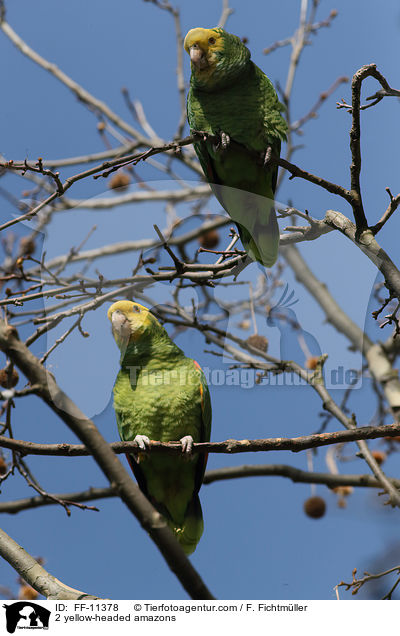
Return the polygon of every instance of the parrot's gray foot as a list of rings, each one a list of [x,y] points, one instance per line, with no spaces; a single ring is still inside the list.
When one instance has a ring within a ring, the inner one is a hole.
[[[269,165],[270,161],[271,163],[272,153],[272,147],[269,145],[267,148],[263,158],[264,169],[265,168]]]
[[[134,439],[134,440],[141,450],[145,451],[149,450],[150,446],[150,440],[147,436],[143,435],[136,435]]]
[[[193,439],[191,435],[187,435],[180,439],[180,441],[182,445],[182,452],[185,456],[185,457],[189,458],[192,453],[193,445]]]
[[[216,135],[218,141],[214,146],[214,150],[218,152],[223,153],[227,150],[230,144],[230,137],[228,134],[221,131],[218,135]]]
[[[221,147],[223,151],[227,150],[228,147],[230,143],[230,137],[227,133],[221,132]]]

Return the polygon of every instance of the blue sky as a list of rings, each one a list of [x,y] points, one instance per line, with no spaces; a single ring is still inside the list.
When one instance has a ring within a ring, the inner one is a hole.
[[[399,512],[383,507],[375,491],[356,491],[349,499],[347,509],[338,509],[335,495],[321,485],[316,491],[327,500],[327,515],[317,522],[306,517],[301,509],[310,492],[310,486],[270,477],[227,481],[202,487],[201,496],[206,529],[192,560],[214,594],[219,598],[334,599],[333,586],[341,579],[350,579],[352,568],[367,569],[390,545],[396,546]],[[113,6],[102,0],[93,5],[72,0],[67,4],[21,0],[8,6],[8,21],[27,43],[130,121],[120,92],[123,85],[142,102],[149,122],[166,141],[173,136],[180,116],[175,77],[175,41],[171,16],[146,2],[123,0]],[[69,519],[61,508],[51,507],[0,518],[1,526],[33,555],[45,556],[47,570],[69,585],[108,598],[186,598],[185,593],[139,525],[118,500],[98,502],[99,513],[75,510]],[[3,69],[2,130],[0,152],[9,159],[70,157],[103,149],[94,118],[63,86],[19,53],[0,31],[0,57],[8,63]],[[321,30],[304,52],[294,86],[292,118],[300,118],[339,75],[351,76],[363,64],[375,62],[393,87],[399,87],[397,52],[400,29],[400,10],[395,0],[386,0],[384,10],[371,3],[321,2],[318,19],[324,19],[334,7],[339,12],[331,27]],[[319,428],[321,403],[308,387],[256,387],[252,389],[212,386],[213,440],[309,434]],[[91,417],[108,440],[118,439],[110,399],[112,385],[118,365],[118,356],[103,310],[86,318],[85,326],[91,335],[85,341],[77,334],[51,358],[51,369],[63,387]],[[366,212],[371,224],[378,220],[389,202],[385,187],[398,192],[399,102],[388,98],[362,115],[363,187]],[[301,247],[303,255],[352,319],[363,327],[376,273],[369,261],[349,242],[333,233]],[[67,211],[56,216],[43,243],[48,257],[67,251],[72,244],[78,245],[95,223],[98,227],[86,247],[114,241],[152,236],[153,222],[163,227],[165,216],[163,205],[143,204],[109,212]],[[287,46],[266,57],[261,52],[273,42],[291,35],[297,23],[300,3],[290,0],[275,3],[231,1],[234,10],[226,29],[248,39],[253,59],[274,82],[285,83],[290,50]],[[305,129],[293,161],[307,169],[346,186],[349,182],[348,113],[335,108],[335,100],[350,99],[350,86],[342,85]],[[54,492],[72,491],[105,484],[105,479],[91,459],[32,458],[28,463],[43,485]],[[334,365],[357,365],[358,356],[347,352],[347,343],[324,321],[320,309],[286,271],[284,279],[297,294],[296,314],[305,330],[315,337]],[[15,437],[36,441],[77,441],[36,397],[18,401],[13,417]],[[278,198],[321,218],[329,207],[350,215],[350,209],[335,197],[303,181],[286,179]],[[210,455],[209,468],[246,463],[283,463],[307,469],[305,454],[280,453],[236,456]],[[196,26],[215,26],[220,16],[220,2],[181,3],[183,31]],[[204,352],[205,344],[200,335],[185,332],[176,342],[202,365],[217,369],[219,361]],[[398,261],[399,218],[395,215],[379,235],[380,244]],[[354,403],[361,424],[369,423],[375,404],[367,386],[359,388]],[[74,198],[104,195],[105,182],[86,180],[69,191]],[[2,485],[3,500],[27,496],[27,487],[16,478]],[[132,264],[126,256],[103,265],[108,275],[126,272]],[[0,563],[0,584],[15,587],[15,574],[6,563]],[[279,351],[279,332],[260,323],[259,328],[271,340],[271,354]],[[1,183],[20,196],[25,184],[7,175]],[[366,466],[358,459],[341,466],[343,472],[367,472]],[[138,171],[144,180],[160,179],[146,163]],[[395,475],[398,462],[394,454],[385,465],[388,475]],[[324,452],[315,457],[315,469],[325,471]],[[155,293],[159,302],[171,292],[164,284]],[[15,210],[3,202],[1,215],[7,220]],[[379,86],[368,80],[363,95],[374,93]],[[216,289],[216,294],[232,299],[232,292]],[[376,338],[382,335],[374,324],[370,333]],[[185,59],[185,79],[189,77],[189,63]],[[234,317],[229,326],[237,331]],[[62,172],[66,178],[75,168]],[[331,422],[331,431],[341,427]],[[332,392],[339,401],[341,392]]]

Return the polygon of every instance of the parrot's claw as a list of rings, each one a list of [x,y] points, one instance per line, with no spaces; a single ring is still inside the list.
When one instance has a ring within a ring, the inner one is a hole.
[[[134,441],[138,446],[141,450],[145,451],[149,450],[150,446],[150,440],[147,436],[143,435],[136,435],[134,439]]]
[[[191,435],[187,435],[180,439],[180,441],[182,445],[182,452],[185,456],[189,458],[192,453],[193,445],[193,438]]]

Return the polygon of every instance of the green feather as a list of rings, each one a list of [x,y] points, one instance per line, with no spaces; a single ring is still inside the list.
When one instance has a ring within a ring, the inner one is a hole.
[[[250,53],[238,37],[230,34],[221,29],[194,29],[187,34],[184,47],[189,51],[192,45],[202,48],[207,65],[202,70],[192,64],[191,84],[187,104],[187,114],[191,130],[204,131],[213,135],[228,134],[231,142],[226,149],[217,148],[211,139],[197,142],[195,148],[206,178],[218,200],[237,225],[242,242],[249,255],[268,267],[276,261],[279,242],[279,231],[274,208],[274,194],[277,177],[277,167],[265,168],[263,162],[265,153],[270,145],[275,154],[279,155],[281,143],[286,137],[287,125],[281,113],[283,108],[269,79],[250,59]],[[210,34],[215,41],[215,47],[208,44]]]

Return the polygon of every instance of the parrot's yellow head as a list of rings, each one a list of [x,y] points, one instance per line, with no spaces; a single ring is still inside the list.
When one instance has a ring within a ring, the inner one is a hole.
[[[192,67],[203,75],[209,75],[218,62],[219,58],[218,52],[222,51],[224,47],[223,29],[217,28],[208,29],[199,27],[190,30],[187,34],[184,41],[184,48],[190,56]]]
[[[250,53],[240,38],[218,27],[208,29],[199,27],[190,30],[187,34],[184,41],[184,47],[191,59],[192,79],[192,84],[203,90],[211,90],[228,85],[244,70],[250,58]]]
[[[150,332],[157,328],[162,328],[157,320],[146,307],[137,303],[129,301],[116,301],[108,310],[107,315],[112,325],[112,331],[117,344],[120,349],[126,347],[129,342],[137,342],[146,332]]]

